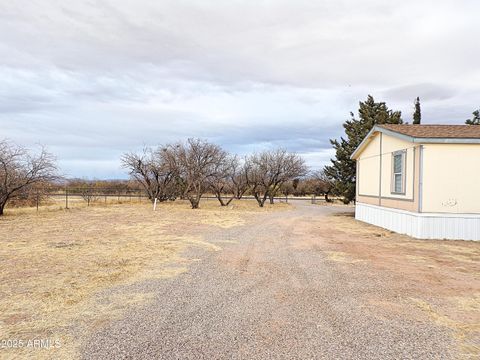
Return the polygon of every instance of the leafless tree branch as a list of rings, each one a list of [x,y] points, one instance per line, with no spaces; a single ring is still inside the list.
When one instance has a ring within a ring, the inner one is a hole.
[[[272,204],[275,196],[283,184],[296,178],[304,176],[308,170],[304,160],[298,154],[290,153],[283,149],[279,149],[271,151],[265,151],[261,153],[254,154],[247,158],[246,167],[247,180],[251,191],[261,208],[268,197]]]
[[[28,193],[33,187],[42,183],[47,183],[58,179],[57,170],[54,156],[47,152],[45,148],[41,148],[39,154],[32,154],[24,148],[4,140],[0,141],[0,215],[3,215],[4,209],[7,202],[22,193]]]

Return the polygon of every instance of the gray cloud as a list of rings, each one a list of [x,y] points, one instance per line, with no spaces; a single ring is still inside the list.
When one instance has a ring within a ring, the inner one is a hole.
[[[412,101],[412,94],[415,94],[425,100],[444,100],[449,99],[455,96],[457,91],[452,87],[439,84],[434,84],[424,83],[422,84],[417,84],[402,86],[390,89],[384,91],[385,96],[392,100],[407,101]]]
[[[480,88],[479,47],[471,45],[480,6],[476,1],[464,1],[460,7],[454,0],[388,2],[371,0],[360,3],[350,0],[313,2],[305,0],[293,2],[285,0],[228,2],[184,0],[151,2],[134,0],[64,2],[60,0],[0,1],[0,134],[28,146],[41,142],[56,153],[65,172],[73,176],[122,177],[126,174],[119,166],[118,156],[124,151],[193,136],[208,138],[241,153],[273,146],[282,146],[304,154],[313,166],[321,166],[332,155],[328,139],[342,134],[341,124],[369,93],[404,113],[405,120],[411,120],[413,98],[421,96],[424,121],[432,123],[461,123],[479,104]]]

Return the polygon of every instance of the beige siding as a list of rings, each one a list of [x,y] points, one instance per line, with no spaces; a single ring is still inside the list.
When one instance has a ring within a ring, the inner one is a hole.
[[[364,203],[377,205],[411,211],[418,211],[419,155],[418,145],[408,142],[383,134],[377,134],[360,155],[358,159],[358,184],[357,201]],[[392,159],[393,153],[400,150],[406,150],[405,179],[405,194],[401,195],[392,193]],[[381,169],[381,187],[380,186],[380,167]],[[380,187],[381,189],[381,200],[379,196]]]
[[[379,174],[380,164],[379,160],[380,146],[380,136],[378,133],[371,141],[362,153],[357,163],[358,169],[358,187],[357,192],[359,195],[378,196],[379,192]]]
[[[463,144],[425,144],[423,155],[423,190],[422,211],[427,212],[480,214],[480,144],[474,144],[469,145]]]
[[[379,198],[375,196],[367,196],[357,195],[356,201],[359,203],[361,203],[373,205],[379,205]]]

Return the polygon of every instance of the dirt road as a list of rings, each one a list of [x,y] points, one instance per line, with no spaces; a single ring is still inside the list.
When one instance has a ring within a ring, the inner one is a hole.
[[[331,207],[297,203],[292,210],[260,214],[246,224],[229,229],[202,230],[205,240],[221,247],[220,251],[189,250],[188,256],[192,261],[187,272],[170,279],[153,280],[115,289],[127,297],[129,292],[153,294],[153,300],[142,306],[133,307],[122,319],[107,324],[83,341],[82,356],[86,359],[397,359],[424,359],[473,358],[478,354],[478,294],[480,290],[478,275],[478,244],[463,242],[448,242],[416,241],[369,226],[358,224],[349,216],[333,216],[346,211],[344,207]],[[465,306],[451,303],[455,297],[463,297]],[[459,257],[446,261],[445,257],[453,253]]]

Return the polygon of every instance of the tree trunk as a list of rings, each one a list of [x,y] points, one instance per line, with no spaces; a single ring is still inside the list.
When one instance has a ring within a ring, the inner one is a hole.
[[[244,190],[238,190],[236,194],[235,198],[239,200],[242,199],[243,196],[247,190],[246,189]]]
[[[227,205],[223,200],[220,193],[216,193],[215,195],[220,203],[222,205],[220,206],[225,206]]]
[[[191,205],[192,209],[198,209],[199,207],[200,200],[201,198],[201,194],[198,194],[194,197],[189,197],[189,198]]]
[[[327,191],[325,194],[324,192],[324,197],[326,202],[329,203],[332,201],[329,199],[329,194]]]
[[[259,206],[259,207],[263,207],[264,206],[265,198],[265,196],[262,200],[262,197],[261,199],[258,193],[254,193],[254,196],[257,201],[257,202]]]
[[[269,198],[270,204],[274,204],[274,196],[271,196],[270,194]]]
[[[188,199],[190,200],[192,210],[193,209],[198,209],[199,207],[199,202],[194,198],[192,198]]]
[[[1,217],[4,213],[4,208],[5,204],[0,204],[0,215]]]
[[[268,193],[266,193],[261,200],[261,207],[263,207],[266,200],[268,196]]]

